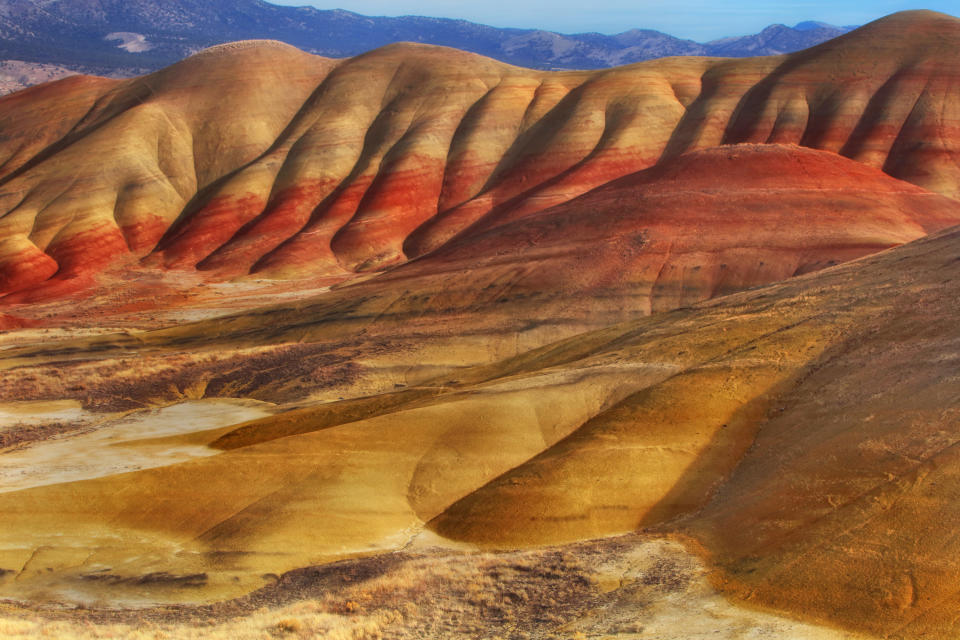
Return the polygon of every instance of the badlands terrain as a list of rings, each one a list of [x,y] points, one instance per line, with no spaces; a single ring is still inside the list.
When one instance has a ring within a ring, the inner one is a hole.
[[[268,40],[212,48],[156,73],[129,80],[73,76],[0,98],[0,410],[0,632],[17,636],[142,637],[681,638],[953,638],[959,634],[960,418],[958,309],[960,270],[960,20],[941,13],[900,12],[799,54],[746,59],[668,58],[590,73],[530,71],[452,49],[398,43],[349,59],[323,59]]]

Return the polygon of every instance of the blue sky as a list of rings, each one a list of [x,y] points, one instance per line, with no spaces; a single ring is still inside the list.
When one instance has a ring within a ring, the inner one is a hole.
[[[876,0],[786,0],[782,2],[743,0],[733,3],[711,0],[487,0],[479,2],[457,0],[270,0],[276,3],[299,6],[309,4],[324,9],[341,8],[367,15],[421,15],[458,18],[504,27],[542,28],[562,32],[597,31],[603,33],[617,33],[634,27],[656,29],[676,36],[702,41],[724,36],[753,33],[772,23],[794,24],[811,18],[840,25],[861,24],[899,10],[926,8],[960,16],[960,0],[919,2]]]

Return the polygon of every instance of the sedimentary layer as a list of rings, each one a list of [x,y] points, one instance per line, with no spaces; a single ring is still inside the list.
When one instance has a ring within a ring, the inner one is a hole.
[[[952,54],[960,43],[960,22],[948,16],[922,11],[896,14],[812,49],[790,55],[741,60],[671,58],[595,72],[536,72],[449,49],[409,44],[392,45],[355,58],[336,61],[311,56],[279,43],[253,42],[214,48],[153,75],[126,81],[71,78],[1,98],[4,138],[0,143],[0,239],[7,259],[0,263],[0,282],[7,304],[72,294],[110,266],[199,270],[213,280],[242,275],[347,279],[429,253],[477,224],[532,213],[569,200],[597,186],[698,149],[739,142],[793,144],[834,152],[951,198],[959,194],[957,65]]]

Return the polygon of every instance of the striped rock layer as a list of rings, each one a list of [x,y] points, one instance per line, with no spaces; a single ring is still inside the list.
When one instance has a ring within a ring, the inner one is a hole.
[[[457,50],[410,44],[392,45],[345,61],[319,58],[275,42],[250,42],[216,47],[154,74],[126,81],[73,77],[0,98],[0,292],[8,303],[68,295],[113,266],[197,271],[212,280],[242,276],[347,279],[424,256],[472,232],[543,211],[617,179],[705,148],[739,143],[797,145],[838,154],[923,189],[953,198],[960,193],[960,63],[953,54],[960,45],[960,20],[920,10],[896,14],[817,47],[791,55],[749,59],[670,58],[594,72],[544,72],[521,69]],[[850,245],[889,245],[916,237],[917,228],[891,221],[884,242],[871,235],[843,239],[847,246],[825,261],[847,259]],[[780,166],[781,187],[804,178],[787,160]]]

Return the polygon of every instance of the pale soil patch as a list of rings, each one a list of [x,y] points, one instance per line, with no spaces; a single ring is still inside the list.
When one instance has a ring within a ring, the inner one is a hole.
[[[148,51],[154,48],[145,35],[132,32],[113,32],[104,37],[105,40],[118,42],[117,47],[132,53],[138,53]]]
[[[104,415],[87,411],[82,408],[80,402],[75,400],[61,400],[57,401],[25,401],[0,404],[0,453],[11,447],[21,448],[34,442],[73,435],[94,429],[97,422],[104,419]]]
[[[218,451],[200,445],[181,446],[162,443],[137,443],[142,440],[192,433],[240,423],[270,415],[275,405],[251,400],[222,399],[188,401],[157,409],[141,410],[103,422],[94,431],[68,438],[52,438],[29,446],[0,453],[0,493],[47,485],[83,480],[173,464],[194,458],[215,455]],[[18,418],[24,423],[71,419],[76,420],[92,415],[68,403],[16,403],[0,406],[0,420]]]
[[[611,590],[606,603],[564,628],[575,638],[633,640],[749,640],[764,638],[807,640],[843,640],[866,639],[864,635],[806,623],[774,614],[735,605],[717,592],[708,581],[708,569],[696,555],[689,553],[678,541],[655,539],[640,544],[630,551],[598,565],[594,579],[600,586]]]
[[[80,402],[75,400],[60,400],[56,401],[29,401],[0,404],[0,429],[8,428],[16,425],[27,424],[33,424],[63,421],[93,420],[93,414],[82,409]]]

